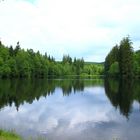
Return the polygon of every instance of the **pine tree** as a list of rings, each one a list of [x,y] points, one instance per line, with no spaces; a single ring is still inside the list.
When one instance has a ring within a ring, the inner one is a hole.
[[[118,55],[119,57],[119,48],[117,44],[116,46],[114,46],[107,56],[105,60],[105,74],[108,74],[109,71],[111,66],[112,65],[117,62],[118,62],[119,58]]]
[[[120,43],[119,52],[119,65],[120,73],[121,77],[133,77],[133,52],[132,43],[129,38],[130,37],[128,37],[124,38]]]

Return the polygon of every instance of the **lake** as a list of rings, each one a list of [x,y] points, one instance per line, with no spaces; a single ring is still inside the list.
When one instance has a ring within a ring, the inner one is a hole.
[[[15,131],[26,139],[31,138],[35,139],[41,137],[47,140],[138,140],[140,136],[140,81],[124,80],[121,81],[109,79],[93,79],[95,80],[83,79],[64,80],[58,79],[54,80],[36,79],[27,80],[23,79],[19,80],[13,80],[0,80],[0,128],[8,130],[13,130]]]

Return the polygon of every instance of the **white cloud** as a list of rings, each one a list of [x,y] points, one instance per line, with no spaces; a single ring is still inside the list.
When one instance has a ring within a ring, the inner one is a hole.
[[[132,126],[135,131],[135,135],[139,135],[139,131],[140,127],[137,121],[139,117],[139,113],[138,104],[135,103],[134,107],[138,112],[135,112],[131,119],[126,124],[126,118],[120,115],[119,111],[116,111],[110,103],[105,95],[103,87],[98,87],[85,87],[83,93],[85,94],[80,94],[80,92],[75,93],[77,94],[72,93],[68,96],[63,96],[61,88],[57,88],[52,96],[48,96],[45,100],[44,96],[40,98],[39,101],[35,101],[31,104],[26,103],[23,105],[21,105],[18,112],[16,112],[16,108],[13,104],[12,107],[5,107],[0,113],[0,127],[7,129],[13,130],[13,129],[23,136],[31,136],[46,135],[47,139],[59,139],[63,140],[68,139],[74,139],[86,137],[83,139],[88,139],[89,137],[97,139],[101,136],[103,138],[108,139],[112,139],[112,136],[117,133],[123,139],[122,133],[124,136]],[[134,135],[129,133],[129,137]],[[138,116],[138,118],[134,117]]]
[[[107,122],[111,121],[109,116],[108,115],[113,108],[111,107],[107,101],[107,98],[105,98],[104,91],[102,87],[93,87],[91,91],[91,88],[86,87],[85,90],[85,95],[79,93],[75,94],[73,93],[69,96],[64,97],[61,89],[57,89],[53,95],[54,96],[48,96],[46,100],[43,96],[38,100],[40,101],[34,101],[32,105],[27,103],[23,105],[21,105],[18,112],[17,112],[15,107],[14,104],[10,107],[6,107],[0,112],[1,118],[0,117],[0,122],[5,122],[0,125],[5,127],[3,128],[7,128],[11,129],[15,128],[17,131],[20,126],[24,131],[28,131],[28,129],[37,133],[37,134],[41,132],[41,133],[56,132],[55,135],[59,134],[59,135],[70,131],[71,134],[73,128],[76,134],[77,131],[82,131],[80,126],[81,124],[85,124],[91,122],[95,127],[97,122]],[[116,121],[117,118],[114,117],[114,114],[112,114]],[[99,93],[102,91],[102,94]],[[104,109],[103,111],[103,107],[104,105]],[[86,124],[85,127],[87,127]],[[94,93],[92,92],[95,91]]]
[[[5,44],[14,44],[18,41],[22,42],[21,43],[21,47],[28,48],[33,48],[35,51],[39,49],[42,53],[46,51],[58,59],[62,57],[63,53],[68,54],[72,56],[83,57],[89,61],[88,57],[91,58],[90,61],[104,61],[105,56],[113,45],[119,42],[123,37],[128,35],[132,36],[132,41],[134,42],[134,46],[138,49],[137,45],[140,43],[137,39],[135,43],[135,38],[139,38],[139,29],[140,19],[138,18],[140,13],[140,2],[137,0],[117,0],[108,0],[104,1],[100,0],[70,0],[72,1],[64,0],[37,0],[33,3],[29,3],[29,1],[21,0],[12,0],[8,1],[0,2],[0,16],[1,20],[0,25],[0,36]],[[106,48],[102,54],[99,52],[104,49],[106,46]],[[83,53],[88,51],[86,50],[90,50],[90,53]],[[90,56],[98,56],[95,58]],[[94,53],[96,50],[96,54]]]

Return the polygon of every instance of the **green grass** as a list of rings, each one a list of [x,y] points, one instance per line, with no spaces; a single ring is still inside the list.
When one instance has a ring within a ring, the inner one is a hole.
[[[8,131],[0,129],[0,140],[25,140],[13,131]],[[39,137],[35,139],[38,140],[47,140],[41,137]],[[34,138],[30,138],[32,137],[28,138],[28,140],[34,140]]]
[[[8,131],[0,130],[0,140],[22,140],[20,136],[18,136],[15,132],[11,131]]]

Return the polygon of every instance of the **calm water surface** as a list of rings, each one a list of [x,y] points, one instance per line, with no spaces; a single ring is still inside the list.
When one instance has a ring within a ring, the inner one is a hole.
[[[126,80],[124,81],[108,80],[45,80],[37,79],[39,80],[0,80],[0,128],[11,130],[15,130],[18,134],[22,135],[26,139],[30,137],[34,139],[40,136],[47,140],[138,140],[140,136],[140,81],[132,81]]]

